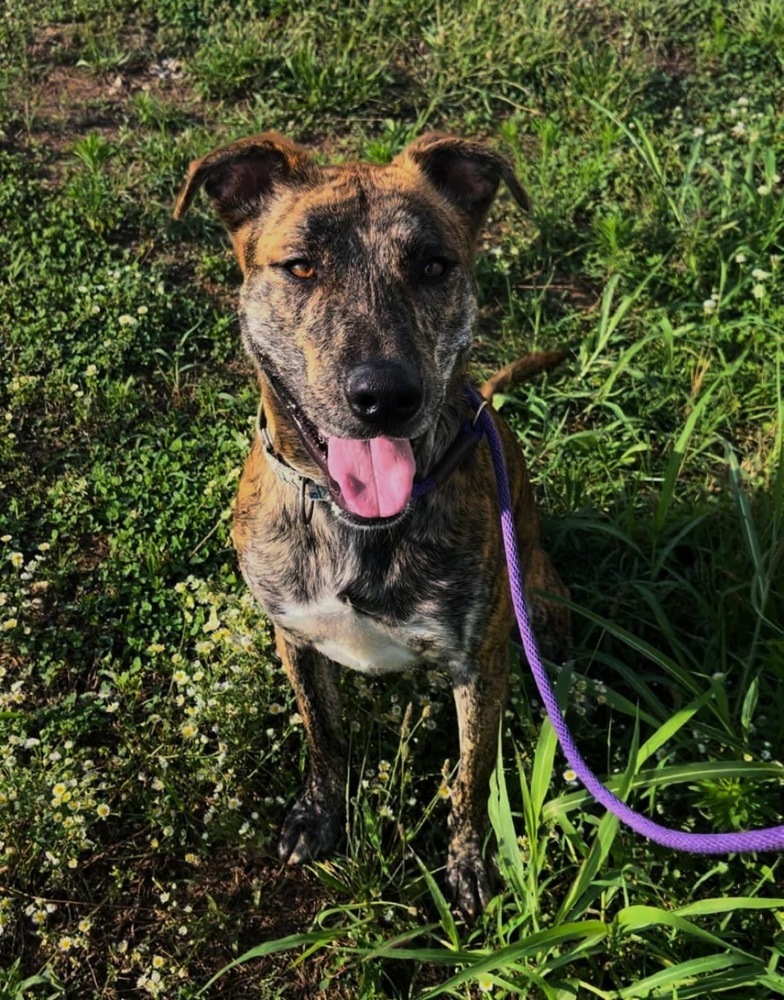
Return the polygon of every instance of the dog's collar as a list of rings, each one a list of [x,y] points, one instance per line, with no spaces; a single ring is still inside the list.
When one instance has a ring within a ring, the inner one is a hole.
[[[314,503],[332,500],[328,488],[302,475],[280,456],[275,449],[268,427],[262,403],[260,402],[257,417],[257,432],[261,441],[267,460],[281,481],[291,485],[299,490],[300,500],[300,510],[303,521],[308,524],[312,516]]]
[[[477,407],[474,402],[475,391],[466,383],[466,396],[474,412],[474,416],[464,421],[456,436],[425,479],[415,479],[412,490],[412,499],[417,500],[438,487],[463,463],[476,448],[484,433],[479,424],[479,415],[488,404],[487,400],[481,401]],[[318,483],[297,471],[276,451],[268,426],[262,401],[259,405],[257,420],[257,431],[267,459],[280,480],[298,489],[300,500],[300,512],[304,522],[309,524],[315,502],[337,501],[335,496],[336,484],[329,486]],[[294,426],[301,430],[295,421]]]

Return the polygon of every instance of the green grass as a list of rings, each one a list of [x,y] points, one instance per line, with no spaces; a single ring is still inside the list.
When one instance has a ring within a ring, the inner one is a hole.
[[[527,220],[500,196],[480,255],[481,314],[475,356],[478,377],[532,347],[570,346],[565,370],[499,401],[525,447],[544,511],[549,547],[573,598],[576,639],[571,663],[553,676],[586,757],[620,795],[651,816],[686,829],[717,830],[782,823],[784,712],[784,306],[781,85],[784,62],[784,3],[755,0],[735,8],[707,1],[467,3],[175,0],[12,0],[0,29],[0,547],[0,997],[326,997],[760,998],[784,995],[784,870],[777,856],[700,859],[650,846],[603,814],[571,780],[526,671],[516,671],[490,807],[503,889],[475,928],[457,922],[442,895],[441,864],[457,737],[448,688],[438,674],[378,682],[347,675],[344,683],[353,770],[345,851],[303,870],[280,870],[273,856],[275,834],[304,772],[303,735],[265,623],[241,583],[229,541],[231,499],[251,435],[257,397],[233,313],[239,277],[218,224],[204,206],[176,225],[170,207],[189,160],[231,137],[275,127],[332,159],[360,156],[384,163],[425,127],[487,137],[512,159],[536,206]]]

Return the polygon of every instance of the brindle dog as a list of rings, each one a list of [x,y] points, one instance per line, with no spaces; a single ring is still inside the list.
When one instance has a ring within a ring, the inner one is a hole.
[[[492,466],[487,445],[466,446],[466,421],[472,417],[463,386],[477,312],[474,266],[477,238],[501,179],[524,210],[529,202],[506,159],[478,142],[436,134],[423,135],[386,166],[357,163],[321,167],[303,149],[272,132],[225,145],[192,164],[174,213],[181,218],[202,185],[230,235],[244,277],[239,311],[244,345],[259,370],[261,389],[260,429],[244,468],[235,510],[234,539],[246,581],[275,625],[277,648],[294,689],[310,747],[307,786],[284,822],[279,845],[280,858],[294,864],[332,850],[341,832],[347,764],[337,688],[340,665],[375,674],[425,665],[445,669],[453,684],[459,730],[460,764],[452,790],[447,878],[456,904],[469,918],[482,911],[491,896],[490,869],[481,856],[487,797],[508,681],[508,641],[513,619],[500,533]],[[552,658],[563,655],[569,626],[567,611],[538,593],[567,594],[540,543],[537,511],[519,445],[506,424],[493,414],[507,454],[526,592],[543,652]],[[425,495],[412,500],[412,489],[441,463],[441,483]],[[525,372],[553,364],[561,354],[527,360]]]

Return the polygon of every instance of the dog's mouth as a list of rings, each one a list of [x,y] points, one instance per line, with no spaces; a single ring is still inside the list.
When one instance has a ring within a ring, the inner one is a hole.
[[[275,394],[296,429],[307,451],[325,475],[331,499],[349,519],[365,525],[388,524],[399,519],[410,503],[416,466],[411,439],[380,436],[364,439],[344,438],[323,433],[303,411],[286,390],[279,378],[266,369],[265,374]]]
[[[329,437],[327,441],[327,465],[330,476],[338,484],[342,498],[349,512],[364,519],[389,518],[401,513],[410,501],[416,465],[410,440],[385,437],[377,437],[365,440]]]

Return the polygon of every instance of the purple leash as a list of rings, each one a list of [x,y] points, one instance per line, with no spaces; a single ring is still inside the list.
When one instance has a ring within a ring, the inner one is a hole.
[[[502,445],[490,415],[480,407],[484,400],[474,388],[467,385],[466,390],[471,403],[477,410],[477,424],[487,437],[492,457],[496,480],[503,538],[513,605],[525,653],[541,697],[568,763],[591,795],[608,810],[637,833],[670,849],[701,854],[747,853],[761,851],[779,851],[784,849],[784,826],[735,833],[705,834],[676,831],[652,821],[633,810],[603,785],[586,764],[565,722],[540,657],[530,623],[524,596],[515,525],[512,512],[505,458]]]

